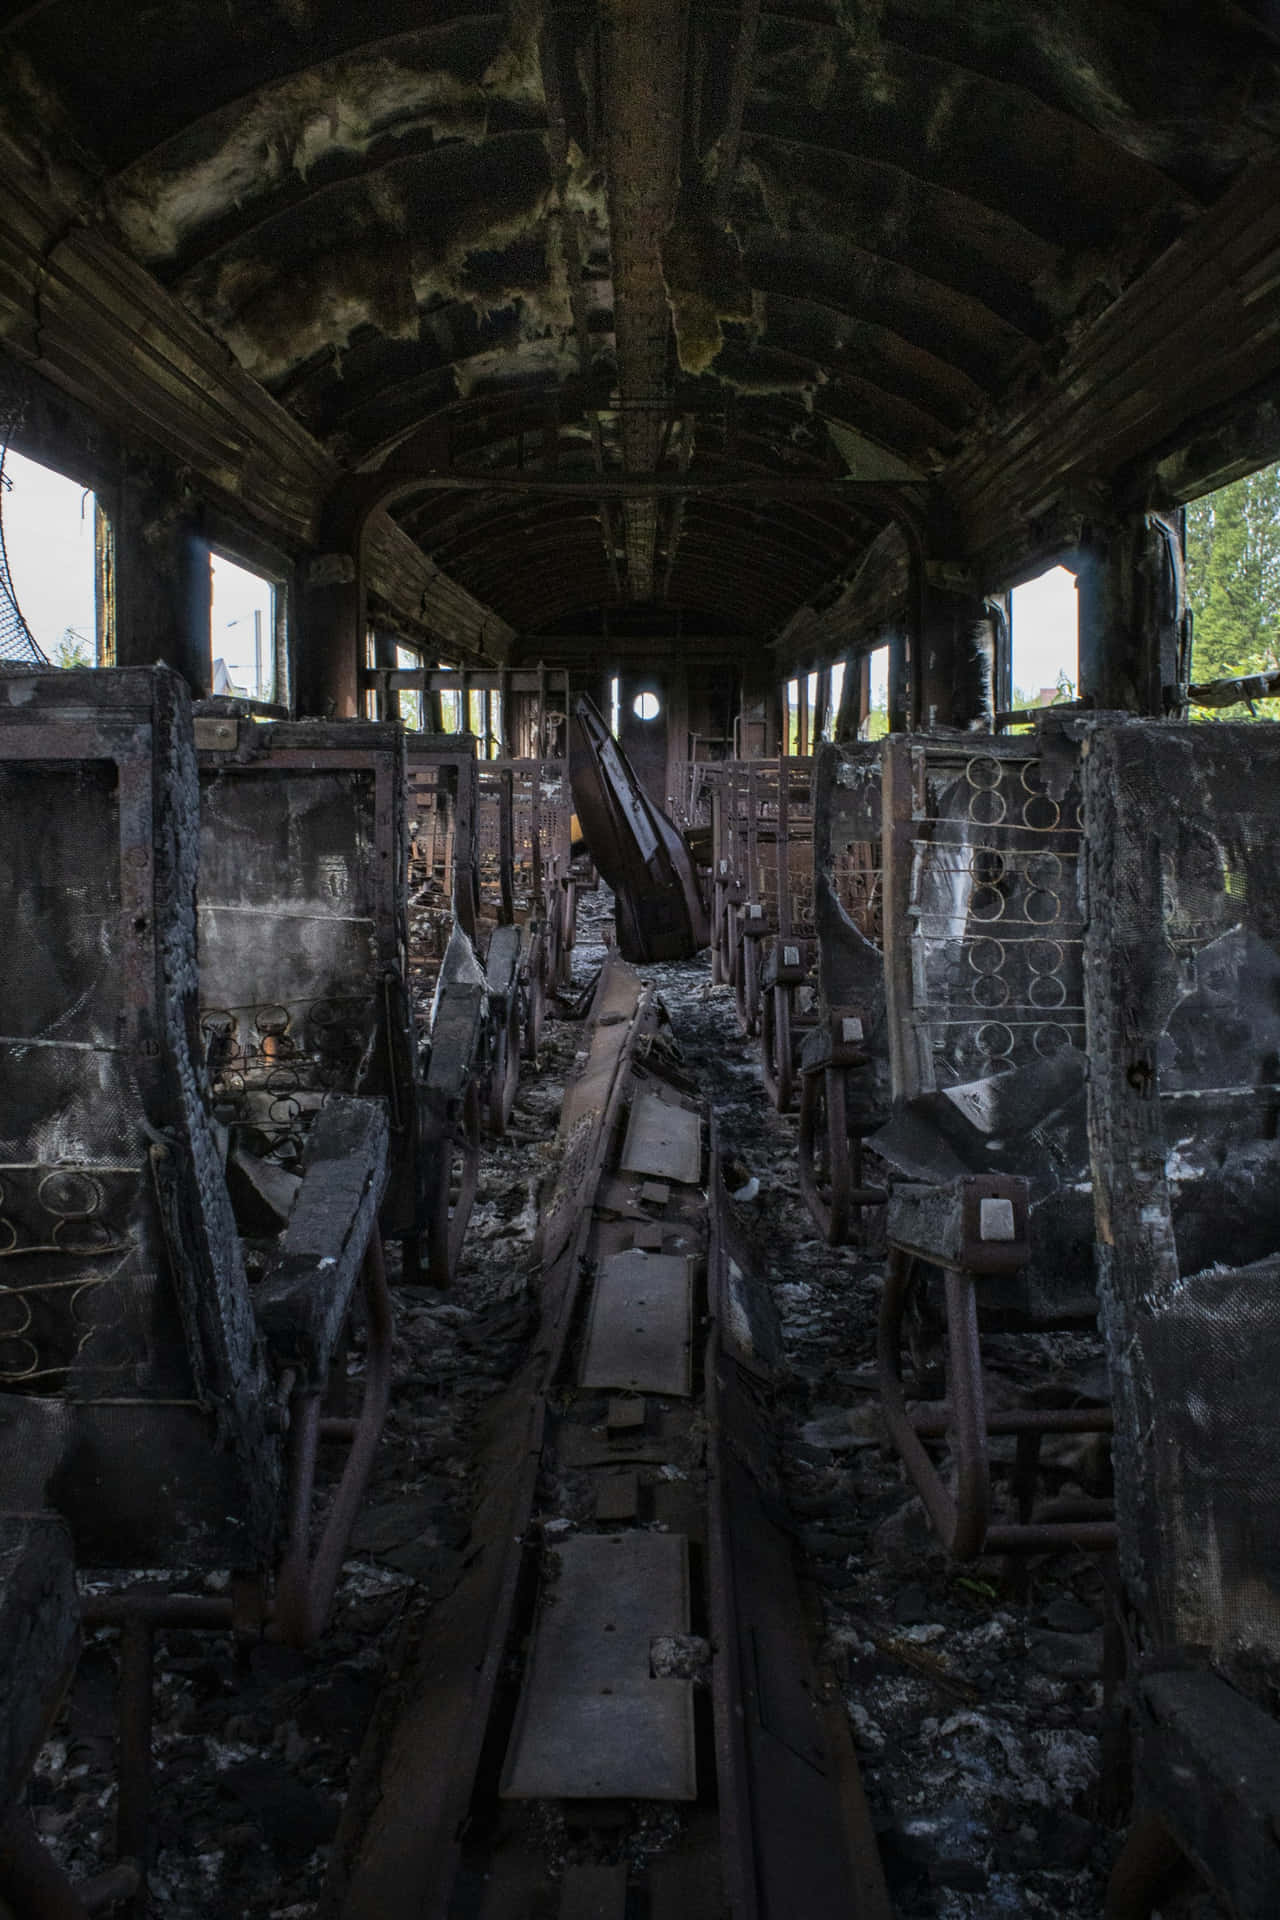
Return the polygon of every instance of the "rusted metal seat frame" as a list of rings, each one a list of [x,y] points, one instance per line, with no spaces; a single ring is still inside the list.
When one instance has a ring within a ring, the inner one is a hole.
[[[807,855],[811,801],[807,797],[812,761],[789,756],[774,759],[721,763],[711,784],[713,852],[711,902],[713,977],[733,984],[739,1029],[750,1038],[762,1035],[765,997],[773,998],[765,1058],[766,1086],[773,1104],[785,1084],[788,1107],[795,1080],[791,1044],[795,986],[805,979],[812,954],[811,904],[805,907],[811,863]],[[803,955],[766,986],[767,956],[781,929],[803,944]],[[778,998],[787,1002],[779,1013]]]
[[[745,897],[747,848],[751,814],[754,803],[754,778],[757,771],[771,762],[729,760],[707,766],[701,774],[709,794],[712,835],[712,860],[709,911],[713,982],[734,984],[739,959],[738,914]]]
[[[809,984],[816,954],[813,846],[813,759],[782,756],[779,761],[775,858],[774,927],[764,958],[757,1023],[761,1045],[762,1076],[767,1096],[777,1111],[790,1111],[796,1090],[798,1070],[797,1049],[804,1033],[816,1023],[813,1013],[798,1013],[797,990]]]
[[[444,821],[440,862],[444,892],[456,921],[474,943],[477,935],[478,885],[476,853],[476,741],[472,734],[432,734],[410,731],[405,736],[408,808],[411,817],[437,814]]]
[[[409,732],[406,736],[406,770],[410,812],[419,819],[438,811],[448,819],[445,857],[453,922],[474,945],[480,940],[479,771],[473,734],[429,734]],[[503,1136],[513,1108],[523,1047],[524,986],[522,978],[512,979],[506,951],[485,958],[489,992],[483,1045],[477,1063],[477,1100],[450,1124],[450,1136],[465,1162],[460,1174],[456,1167],[446,1176],[463,1198],[478,1178],[473,1138],[476,1113],[492,1137]],[[435,1198],[428,1210],[429,1266],[438,1274],[451,1246],[448,1203]],[[517,973],[523,965],[523,954],[516,952]]]
[[[104,1476],[111,1440],[92,1486],[79,1487],[57,1466],[9,1453],[0,1498],[31,1508],[47,1498],[67,1519],[82,1566],[138,1570],[222,1562],[235,1575],[227,1597],[189,1596],[167,1584],[96,1594],[84,1607],[86,1623],[123,1628],[117,1851],[122,1863],[145,1863],[149,1793],[152,1634],[163,1626],[265,1628],[299,1646],[317,1635],[327,1613],[387,1408],[392,1327],[378,1217],[387,1177],[387,1117],[380,1101],[339,1102],[314,1132],[290,1224],[257,1292],[248,1287],[209,1112],[206,1062],[197,1050],[195,889],[199,842],[198,780],[189,697],[178,676],[158,667],[24,676],[21,702],[0,703],[0,761],[6,769],[111,769],[114,832],[119,850],[119,964],[97,972],[95,1000],[117,1006],[114,1052],[125,1058],[136,1109],[119,1123],[136,1131],[141,1154],[132,1220],[146,1203],[154,1229],[136,1245],[155,1249],[176,1308],[193,1380],[189,1403],[155,1400],[160,1416],[186,1415],[171,1460],[153,1435],[154,1458],[118,1489]],[[330,1364],[356,1284],[364,1291],[368,1337],[363,1401],[357,1420],[322,1421]],[[316,1545],[312,1514],[316,1451],[322,1438],[346,1442],[346,1457]],[[218,1477],[189,1480],[203,1438],[203,1458],[227,1461],[222,1499],[240,1502],[212,1512]],[[337,1139],[347,1160],[344,1184],[321,1161]],[[164,1504],[138,1526],[150,1473]],[[16,1867],[29,1875],[42,1867],[20,1836]],[[6,848],[20,890],[25,881],[20,841]],[[3,1397],[16,1418],[27,1396],[9,1389]],[[124,1885],[118,1874],[101,1882],[114,1898]],[[149,1399],[123,1401],[144,1420]],[[145,1872],[139,1872],[136,1898],[145,1905]],[[123,1534],[112,1529],[117,1508],[126,1516]]]
[[[880,751],[877,745],[841,746],[825,743],[816,750],[813,774],[813,911],[817,966],[817,1021],[800,1054],[799,1185],[811,1215],[829,1245],[842,1245],[860,1234],[865,1210],[884,1205],[886,1191],[865,1181],[862,1140],[884,1117],[880,1088],[888,1072],[884,1017]]]
[[[886,1425],[940,1537],[953,1559],[972,1559],[984,1553],[1033,1553],[1064,1549],[1107,1552],[1115,1545],[1116,1524],[1092,1503],[1059,1503],[1034,1517],[1034,1495],[1041,1442],[1046,1433],[1110,1433],[1110,1406],[1051,1407],[1025,1406],[989,1413],[980,1339],[988,1303],[1002,1306],[1002,1325],[1037,1331],[1081,1326],[1074,1301],[1062,1311],[1023,1319],[997,1296],[1003,1280],[1026,1272],[1031,1253],[1024,1237],[1014,1263],[968,1234],[965,1257],[944,1257],[944,1250],[897,1227],[891,1199],[888,1255],[877,1337],[878,1374]],[[1001,786],[1016,768],[1029,797],[1021,812],[1028,832],[1059,833],[1062,807],[1051,801],[1036,814],[1053,827],[1032,827],[1031,807],[1040,797],[1027,773],[1038,764],[1042,741],[977,735],[957,739],[899,736],[883,742],[883,820],[886,988],[893,1094],[901,1106],[935,1089],[932,1031],[951,1017],[917,1001],[928,978],[923,954],[916,954],[925,909],[912,890],[925,884],[921,847],[959,829],[954,852],[991,859],[992,873],[951,857],[953,842],[939,839],[941,882],[952,872],[970,878],[955,935],[932,936],[941,949],[963,956],[975,899],[991,896],[991,910],[1004,914],[1002,884],[1008,870],[1024,894],[1024,926],[1001,920],[1003,937],[985,942],[1003,952],[1011,925],[1016,939],[1031,941],[1029,901],[1034,891],[1062,901],[1075,896],[1074,877],[1041,889],[1031,874],[1036,855],[1013,845],[992,857],[985,843],[1006,820]],[[945,1309],[945,1398],[908,1406],[901,1370],[904,1326],[913,1284],[928,1284],[930,1274],[941,1275]],[[1013,1490],[1020,1516],[1016,1522],[993,1524],[991,1437],[1016,1436]],[[968,817],[933,821],[928,810],[929,768],[955,767],[973,790]],[[1034,1027],[1037,1052],[1040,1033],[1065,1022],[1035,1019],[1015,1008],[1004,1021],[971,1019],[974,1052],[989,1027],[993,1049],[1007,1031],[1010,1057],[1016,1042],[1010,1022]],[[924,1440],[944,1440],[952,1456],[954,1485],[947,1485]],[[1030,1012],[1066,1013],[1083,1034],[1083,982],[1077,1008],[1051,999],[1045,1008],[1030,1002]],[[976,1011],[1003,1012],[1008,1002],[979,1003],[972,984]],[[963,1182],[975,1203],[981,1196],[980,1177]],[[1055,846],[1050,857],[1063,868],[1063,852]],[[1052,942],[1066,966],[1061,938]]]
[[[1280,975],[1280,726],[1230,724],[1117,728],[1094,740],[1085,769],[1089,919],[1084,970],[1090,1046],[1089,1129],[1094,1162],[1100,1293],[1116,1403],[1115,1477],[1120,1528],[1119,1561],[1130,1653],[1127,1689],[1135,1745],[1136,1813],[1107,1891],[1106,1920],[1149,1920],[1178,1861],[1191,1863],[1240,1920],[1273,1915],[1280,1887],[1280,1722],[1275,1705],[1280,1653],[1280,1557],[1277,1553],[1275,1371],[1280,1231],[1274,1204],[1277,1015],[1276,982]],[[1215,1185],[1239,1176],[1244,1181],[1230,1212]],[[1230,1160],[1241,1145],[1248,1165],[1234,1176]]]
[[[523,932],[520,961],[521,1047],[525,1058],[535,1059],[540,1045],[549,994],[566,980],[576,918],[577,883],[573,875],[570,842],[571,807],[564,760],[507,758],[478,762],[478,860],[482,912],[495,926],[519,926]]]

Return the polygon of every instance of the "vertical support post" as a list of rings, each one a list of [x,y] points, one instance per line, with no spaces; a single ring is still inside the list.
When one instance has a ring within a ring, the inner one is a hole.
[[[128,475],[118,489],[115,531],[115,665],[150,665],[159,660],[179,671],[197,697],[212,691],[211,580],[209,548],[201,527],[198,510],[173,492],[165,492],[150,475]]]
[[[791,936],[791,924],[789,823],[789,759],[785,752],[779,755],[777,840],[776,855],[776,886],[778,937],[780,943]]]
[[[994,682],[995,628],[992,611],[983,598],[969,591],[956,591],[927,580],[923,595],[919,677],[921,702],[920,723],[927,730],[938,726],[967,727],[976,724],[990,727],[993,710],[991,699]]]
[[[301,601],[301,635],[297,658],[299,713],[340,718],[358,717],[360,709],[359,677],[365,641],[364,594],[357,557],[350,552],[327,552],[314,555],[306,566]]]
[[[395,635],[379,627],[374,633],[373,640],[375,669],[386,672],[394,671],[397,665],[398,648]],[[374,714],[377,719],[384,721],[397,718],[400,710],[398,697],[384,685],[379,686],[374,698]]]
[[[1185,601],[1183,516],[1141,515],[1094,530],[1080,549],[1077,577],[1081,692],[1099,708],[1157,715],[1179,706],[1179,693],[1188,673],[1188,626]]]
[[[503,669],[500,674],[499,695],[499,739],[500,757],[508,759],[513,757],[513,745],[511,735],[511,677],[509,669]]]

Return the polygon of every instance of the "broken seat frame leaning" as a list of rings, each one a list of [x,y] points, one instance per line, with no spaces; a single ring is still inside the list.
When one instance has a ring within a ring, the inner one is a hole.
[[[864,1180],[862,1141],[883,1120],[888,1100],[888,1042],[885,1021],[881,852],[881,756],[878,744],[824,745],[815,753],[813,781],[813,907],[817,984],[817,1018],[804,1036],[800,1053],[799,1184],[811,1214],[829,1245],[842,1245],[855,1236],[864,1208],[883,1206],[887,1193]]]
[[[225,1570],[234,1575],[226,1595],[187,1594],[165,1583],[97,1592],[85,1607],[86,1622],[123,1628],[118,1846],[122,1861],[146,1862],[152,1634],[157,1626],[240,1627],[304,1645],[322,1630],[387,1406],[390,1370],[390,1315],[377,1217],[387,1178],[387,1115],[382,1101],[335,1096],[313,1124],[286,1229],[258,1250],[255,1285],[227,1187],[197,1015],[196,881],[200,806],[189,701],[183,682],[163,668],[4,675],[0,700],[0,815],[6,950],[28,956],[9,993],[8,1033],[0,1044],[5,1328],[0,1337],[0,1508],[62,1515],[82,1571]],[[326,1425],[321,1409],[357,1285],[363,1292],[368,1344],[361,1412]],[[318,1447],[326,1438],[347,1442],[347,1455],[315,1544],[312,1513]]]
[[[878,1366],[885,1421],[938,1533],[951,1555],[1112,1547],[1116,1530],[1105,1505],[1081,1498],[1034,1511],[1043,1436],[1110,1432],[1110,1406],[1047,1381],[1027,1402],[990,1410],[982,1349],[984,1330],[1019,1333],[1090,1329],[1096,1322],[1084,1120],[1082,930],[1077,871],[1081,845],[1078,731],[1044,728],[1032,739],[979,736],[897,736],[882,743],[885,963],[894,1113],[871,1144],[897,1171],[887,1213],[888,1254],[878,1336]],[[916,1288],[928,1302],[930,1273],[941,1276],[945,1396],[909,1406],[901,1368],[904,1325]],[[993,1438],[1016,1440],[1012,1490],[1018,1520],[993,1520]],[[947,1442],[955,1479],[948,1485],[925,1442]]]
[[[1090,1053],[1089,1128],[1094,1160],[1101,1310],[1112,1367],[1120,1573],[1131,1645],[1126,1688],[1136,1741],[1136,1816],[1108,1889],[1106,1920],[1147,1920],[1182,1863],[1191,1862],[1238,1920],[1270,1920],[1280,1888],[1280,1516],[1276,1494],[1280,1440],[1280,1193],[1276,1121],[1280,1092],[1280,726],[1227,724],[1212,726],[1132,725],[1094,739],[1085,766],[1089,916],[1084,970]]]

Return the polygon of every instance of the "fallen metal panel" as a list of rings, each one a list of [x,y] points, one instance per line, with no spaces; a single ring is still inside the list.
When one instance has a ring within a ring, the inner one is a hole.
[[[692,1687],[688,1681],[652,1678],[649,1651],[654,1638],[689,1631],[688,1543],[679,1535],[623,1534],[575,1537],[557,1551],[559,1578],[544,1590],[536,1637],[502,1787],[503,1798],[630,1798],[692,1801],[696,1796]]]
[[[689,1262],[684,1256],[649,1253],[637,1248],[610,1256],[601,1262],[594,1292],[580,1383],[589,1388],[629,1388],[639,1391],[687,1396],[691,1392],[690,1325],[692,1288]]]
[[[674,1105],[656,1093],[646,1092],[639,1095],[632,1104],[621,1163],[622,1170],[697,1185],[701,1171],[701,1123],[699,1114]]]
[[[577,1865],[567,1868],[561,1884],[561,1897],[558,1920],[624,1920],[627,1890],[627,1869],[625,1864],[611,1865]]]

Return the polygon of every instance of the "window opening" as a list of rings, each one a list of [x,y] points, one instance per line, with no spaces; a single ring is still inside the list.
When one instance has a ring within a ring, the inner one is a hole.
[[[657,718],[661,709],[661,704],[657,694],[651,691],[642,691],[636,695],[632,703],[632,710],[636,717],[647,722]]]
[[[1193,615],[1190,681],[1199,685],[1280,671],[1280,462],[1246,476],[1189,504],[1186,509],[1187,596]],[[1275,696],[1256,693],[1251,700],[1224,706],[1190,706],[1191,719],[1198,721],[1246,720],[1276,717]]]
[[[464,730],[462,720],[462,694],[457,690],[440,692],[441,726],[446,733],[458,733]],[[454,671],[451,663],[438,662],[438,670],[444,672]]]
[[[887,736],[889,729],[888,703],[889,697],[890,649],[885,646],[872,651],[868,658],[868,703],[866,713],[859,725],[858,737],[863,740],[877,740]]]
[[[835,662],[831,669],[830,696],[823,734],[825,740],[834,741],[842,702],[846,671],[846,663],[842,660]]]
[[[210,553],[212,689],[215,695],[227,695],[268,703],[275,698],[275,589],[272,582],[220,554]],[[366,661],[372,642],[366,639]]]
[[[799,725],[799,680],[791,679],[786,682],[784,693],[784,732],[785,750],[788,755],[796,755]]]
[[[610,731],[615,739],[619,737],[621,716],[620,709],[620,678],[615,676],[610,679]]]
[[[398,695],[399,716],[404,725],[411,730],[420,731],[423,727],[423,709],[424,697],[422,691],[402,689]],[[397,667],[403,669],[417,669],[422,663],[419,654],[413,649],[397,645],[396,654]]]
[[[1013,589],[1010,598],[1010,630],[1012,705],[1014,710],[1053,706],[1076,699],[1079,679],[1078,611],[1075,575],[1063,566],[1055,566],[1036,578]]]
[[[41,464],[7,448],[0,463],[3,481],[0,515],[4,533],[0,548],[0,659],[38,664],[44,660],[57,667],[95,666],[100,663],[97,580],[97,505],[93,491]]]

